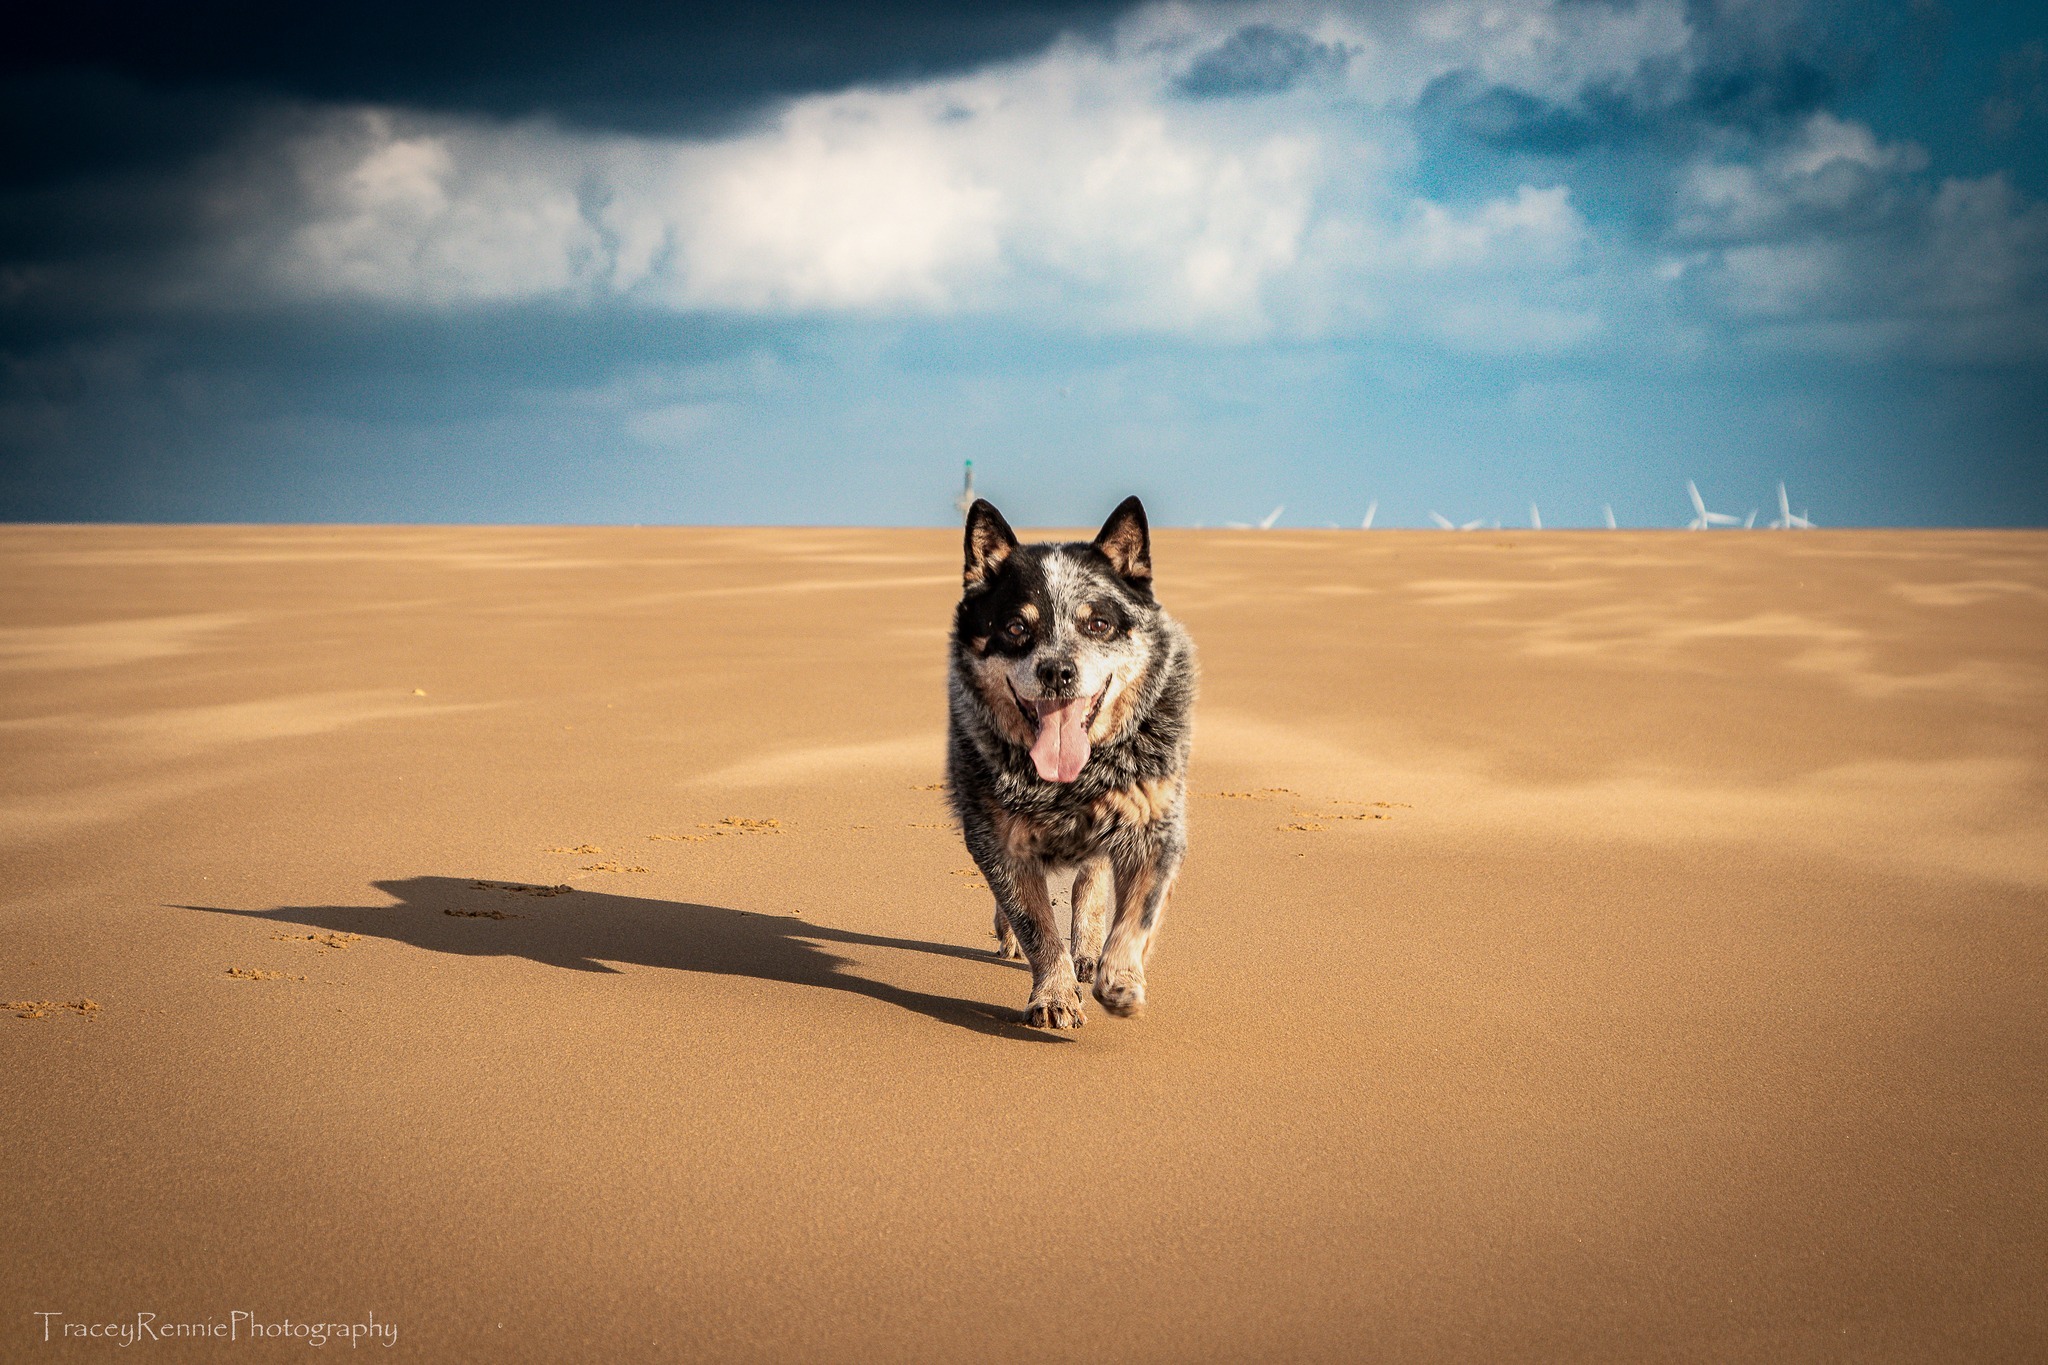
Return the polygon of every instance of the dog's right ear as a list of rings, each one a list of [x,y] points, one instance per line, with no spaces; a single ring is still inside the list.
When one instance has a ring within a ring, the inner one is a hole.
[[[963,579],[965,588],[971,590],[984,584],[996,573],[1018,545],[1017,539],[1001,513],[985,499],[977,499],[968,512],[965,527],[965,559]]]
[[[1133,585],[1148,588],[1153,575],[1149,551],[1149,527],[1142,504],[1136,496],[1129,496],[1113,511],[1097,535],[1094,544],[1108,559],[1118,574]]]

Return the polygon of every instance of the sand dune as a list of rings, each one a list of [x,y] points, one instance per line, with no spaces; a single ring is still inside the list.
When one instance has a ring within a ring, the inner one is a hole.
[[[97,1357],[118,1346],[39,1341],[41,1320],[379,1320],[419,1359],[983,1360],[2034,1359],[2048,1353],[2048,1157],[2048,536],[2032,533],[1161,533],[1160,590],[1203,651],[1190,858],[1156,961],[1150,1013],[1055,1036],[1018,1027],[1026,974],[988,956],[988,902],[937,791],[952,531],[0,527],[0,746],[0,998],[0,1083],[14,1121],[0,1194],[0,1359]],[[162,1340],[152,1358],[216,1359],[216,1342]]]

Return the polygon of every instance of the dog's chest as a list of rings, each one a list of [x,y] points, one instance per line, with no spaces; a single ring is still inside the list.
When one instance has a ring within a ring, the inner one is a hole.
[[[1009,854],[1021,860],[1056,865],[1076,864],[1108,853],[1121,840],[1145,841],[1152,830],[1177,818],[1180,798],[1179,782],[1163,777],[1134,782],[1086,797],[1077,796],[1043,809],[1001,810],[995,824]]]

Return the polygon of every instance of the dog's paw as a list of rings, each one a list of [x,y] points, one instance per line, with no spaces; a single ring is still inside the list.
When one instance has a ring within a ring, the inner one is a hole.
[[[1145,1005],[1145,987],[1143,978],[1126,972],[1112,977],[1103,977],[1095,981],[1093,995],[1106,1009],[1122,1018],[1138,1014]]]
[[[1031,1000],[1023,1013],[1023,1023],[1028,1027],[1061,1030],[1079,1028],[1085,1024],[1086,1018],[1077,992],[1068,991]]]
[[[1094,980],[1097,967],[1097,960],[1090,957],[1076,957],[1074,961],[1075,975],[1078,983],[1087,984]]]
[[[995,914],[993,932],[997,942],[993,951],[1000,960],[1021,961],[1025,956],[1020,942],[1005,915],[998,909]]]

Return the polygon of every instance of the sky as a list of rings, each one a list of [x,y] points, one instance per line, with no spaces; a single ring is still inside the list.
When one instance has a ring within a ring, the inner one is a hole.
[[[1684,524],[1690,478],[1716,512],[1774,517],[1780,480],[1818,525],[2048,525],[2048,13],[2030,4],[1413,0],[1344,4],[788,4],[750,9],[663,4],[531,8],[466,2],[126,7],[86,0],[0,50],[0,520],[948,525],[966,461],[1018,525],[1090,525],[1133,491],[1163,526],[1256,521],[1282,505],[1281,526],[1427,526],[1432,517],[1547,526]]]

